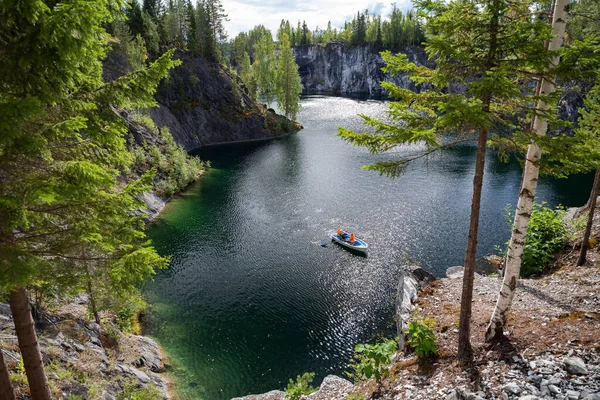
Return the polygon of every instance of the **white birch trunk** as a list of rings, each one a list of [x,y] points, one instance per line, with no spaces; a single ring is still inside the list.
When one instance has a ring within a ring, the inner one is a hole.
[[[541,156],[541,148],[533,142],[528,148],[521,186],[513,225],[513,229],[505,262],[504,277],[495,308],[486,332],[486,341],[491,341],[502,336],[504,327],[506,323],[520,274],[521,260],[538,181],[539,173],[539,166],[538,161]],[[552,22],[552,29],[553,37],[548,48],[552,51],[558,50],[562,45],[566,22],[569,0],[555,0],[554,11]],[[546,134],[548,123],[547,119],[542,116],[537,116],[534,120],[533,128],[537,135],[542,136]],[[545,95],[552,93],[555,88],[553,81],[543,80],[540,89],[540,94]],[[550,108],[550,104],[541,101],[536,108],[545,112]],[[552,65],[557,65],[560,57],[556,56],[551,61]]]

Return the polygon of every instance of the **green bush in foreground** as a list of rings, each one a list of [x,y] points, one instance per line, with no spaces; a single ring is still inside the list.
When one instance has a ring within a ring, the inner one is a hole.
[[[351,371],[346,374],[356,382],[363,379],[367,379],[374,377],[378,382],[382,377],[390,375],[387,367],[391,362],[393,355],[397,349],[397,341],[394,339],[386,339],[382,342],[373,344],[357,344],[354,349],[355,353],[349,365]]]
[[[529,224],[521,262],[521,269],[520,273],[522,278],[541,273],[553,260],[553,255],[557,252],[563,249],[568,239],[568,230],[563,220],[566,210],[560,206],[554,209],[547,206],[547,203],[543,202],[540,204],[534,204]],[[508,217],[512,225],[512,217],[510,214]]]
[[[409,323],[409,328],[406,333],[408,338],[408,343],[415,351],[419,358],[425,358],[437,354],[437,347],[435,342],[436,336],[432,329],[434,322],[425,318],[416,318]]]
[[[297,376],[296,381],[290,379],[288,384],[285,390],[286,394],[286,398],[290,400],[299,400],[302,395],[307,395],[317,390],[318,389],[311,386],[315,373],[311,372],[309,373],[305,373]]]

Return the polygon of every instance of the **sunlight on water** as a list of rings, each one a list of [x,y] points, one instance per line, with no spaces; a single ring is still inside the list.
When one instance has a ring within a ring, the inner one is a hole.
[[[397,272],[408,256],[438,276],[448,268],[462,263],[467,235],[475,148],[462,146],[414,163],[402,177],[392,180],[361,169],[361,165],[392,158],[415,147],[402,147],[391,153],[373,156],[364,149],[352,147],[336,136],[338,125],[359,131],[364,129],[358,113],[384,119],[387,105],[383,102],[321,97],[303,99],[299,120],[306,128],[297,134],[271,142],[207,149],[199,154],[215,166],[189,191],[174,200],[149,232],[161,254],[172,255],[171,268],[158,274],[145,290],[152,307],[146,329],[170,354],[182,398],[214,400],[284,388],[289,378],[308,371],[316,372],[316,385],[327,373],[342,374],[356,344],[382,334],[394,334],[393,301]],[[479,255],[488,253],[508,239],[509,229],[505,223],[504,206],[516,200],[521,171],[517,163],[502,164],[492,153],[488,155],[480,225]],[[567,182],[540,181],[539,196],[552,204],[583,205],[591,180],[574,179]],[[340,225],[370,243],[369,257],[357,256],[329,242],[331,234]]]

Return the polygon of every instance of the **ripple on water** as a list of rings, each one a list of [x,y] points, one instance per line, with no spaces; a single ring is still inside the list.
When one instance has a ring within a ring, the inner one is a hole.
[[[205,151],[201,156],[212,161],[213,168],[184,195],[174,200],[149,231],[160,254],[172,255],[171,269],[160,272],[144,289],[152,306],[147,329],[172,356],[182,399],[223,399],[285,387],[289,378],[308,371],[316,372],[316,384],[328,373],[342,374],[356,344],[393,330],[393,296],[398,270],[408,255],[439,276],[447,267],[462,263],[468,226],[474,154],[473,147],[463,146],[415,163],[401,178],[391,180],[360,168],[363,164],[387,160],[415,149],[404,145],[391,154],[372,156],[365,149],[352,147],[336,136],[338,125],[357,130],[364,130],[358,112],[380,118],[385,117],[386,103],[338,98],[314,97],[305,99],[299,119],[306,128],[295,135],[267,143],[227,146]],[[517,164],[498,164],[490,152],[488,157],[481,216],[480,253],[486,253],[508,238],[508,227],[504,228],[504,204],[515,201],[521,174]],[[539,197],[555,204],[583,204],[591,180],[572,184],[540,181]],[[368,257],[357,256],[336,245],[321,247],[339,225],[358,234],[371,248]]]

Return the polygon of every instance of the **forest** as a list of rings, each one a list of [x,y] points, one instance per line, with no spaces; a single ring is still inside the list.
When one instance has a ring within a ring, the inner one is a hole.
[[[546,2],[468,1],[415,1],[417,12],[402,13],[395,5],[389,19],[360,12],[342,28],[309,29],[305,22],[294,27],[284,20],[275,36],[262,24],[237,36],[228,46],[224,26],[227,15],[220,1],[160,0],[128,1],[110,0],[58,2],[31,0],[21,2],[0,2],[0,64],[2,68],[0,99],[0,298],[8,303],[14,323],[21,360],[10,371],[0,350],[0,400],[16,400],[13,386],[26,387],[32,400],[49,400],[55,397],[38,343],[30,297],[33,293],[41,307],[45,300],[84,292],[89,298],[89,314],[99,324],[102,311],[112,311],[126,330],[137,323],[138,313],[145,308],[139,285],[169,265],[169,257],[160,255],[146,236],[140,196],[152,188],[169,197],[197,178],[205,164],[184,152],[166,130],[159,131],[144,111],[157,105],[154,95],[159,84],[182,62],[173,57],[177,50],[229,66],[250,98],[276,103],[287,118],[297,118],[302,87],[292,47],[342,42],[351,45],[369,44],[383,52],[387,73],[406,74],[413,81],[432,88],[418,93],[384,82],[391,96],[387,122],[362,115],[369,132],[339,128],[339,136],[349,144],[365,147],[372,156],[405,145],[420,144],[423,151],[406,158],[375,162],[366,168],[394,178],[402,174],[409,163],[452,145],[443,139],[448,132],[456,132],[459,141],[476,139],[477,147],[458,331],[457,357],[465,369],[475,362],[471,334],[471,312],[480,205],[486,149],[492,147],[505,157],[525,153],[523,180],[507,253],[503,284],[485,332],[488,344],[503,340],[521,270],[521,263],[540,173],[562,177],[576,173],[596,171],[595,191],[600,183],[599,115],[600,5],[594,0],[582,0],[569,9],[565,0],[556,0],[552,9]],[[587,95],[581,120],[571,129],[557,117],[558,95],[564,82],[575,82]],[[154,143],[133,144],[127,141],[128,127],[121,115],[128,110],[160,138]],[[103,63],[110,51],[121,52],[129,61],[129,70],[113,81],[103,79]],[[437,64],[432,68],[411,63],[401,49],[421,44]],[[360,379],[383,376],[359,355],[355,370]],[[355,350],[359,354],[375,353],[373,364],[381,365],[379,349],[363,345]],[[581,245],[580,265],[585,262],[586,238]],[[593,216],[593,205],[585,235],[589,238]],[[456,92],[448,89],[457,82],[464,90]],[[415,335],[430,333],[414,325]],[[386,354],[396,345],[384,344]],[[167,149],[163,155],[156,142]]]

